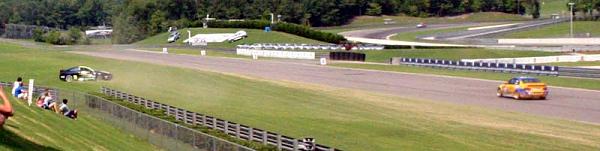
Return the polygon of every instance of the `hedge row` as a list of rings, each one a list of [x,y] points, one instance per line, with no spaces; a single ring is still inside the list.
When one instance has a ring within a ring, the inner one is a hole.
[[[296,24],[288,23],[276,23],[272,25],[269,21],[264,21],[253,20],[249,21],[212,21],[208,22],[208,26],[212,28],[238,28],[259,29],[263,29],[266,27],[271,27],[271,30],[276,31],[283,32],[303,37],[330,43],[335,43],[337,44],[342,43],[347,40],[343,36],[331,33],[324,32],[312,29],[312,28]],[[198,24],[195,25],[198,26]]]
[[[64,33],[57,30],[52,30],[47,32],[40,28],[35,28],[32,32],[32,38],[37,42],[44,42],[56,45],[72,45],[80,43],[83,44],[90,44],[90,40],[84,36],[83,36],[81,31],[77,28],[71,28],[68,32]]]

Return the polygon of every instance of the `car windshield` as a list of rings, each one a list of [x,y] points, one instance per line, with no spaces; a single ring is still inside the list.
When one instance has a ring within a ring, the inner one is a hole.
[[[79,71],[79,68],[77,67],[73,67],[66,70],[74,72],[76,71]]]
[[[540,80],[533,78],[525,78],[520,80],[524,83],[539,83],[540,81]]]

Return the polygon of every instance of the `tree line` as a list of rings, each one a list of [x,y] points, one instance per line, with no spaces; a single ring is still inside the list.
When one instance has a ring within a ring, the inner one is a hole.
[[[186,27],[194,25],[208,14],[211,18],[226,19],[269,20],[272,13],[276,16],[276,20],[308,26],[333,26],[347,24],[354,16],[367,15],[390,15],[405,14],[411,16],[423,17],[457,15],[475,12],[501,12],[517,14],[530,15],[535,18],[539,17],[540,0],[1,0],[0,5],[0,28],[7,23],[15,23],[45,26],[66,29],[71,26],[97,26],[105,23],[114,27],[116,34],[126,35],[125,39],[117,40],[121,42],[131,42],[166,30],[169,26]],[[599,0],[576,0],[576,10],[593,13],[593,9],[598,10]]]
[[[2,0],[0,4],[0,23],[19,23],[61,28],[65,29],[69,26],[92,26],[105,24],[112,24],[112,17],[121,15],[123,11],[130,12],[128,17],[139,19],[155,19],[154,21],[187,19],[188,21],[197,20],[204,17],[208,14],[215,18],[226,19],[270,19],[270,12],[281,16],[281,21],[313,26],[326,26],[341,25],[350,21],[354,16],[365,15],[395,15],[401,13],[409,15],[422,17],[456,15],[473,12],[489,11],[525,14],[530,6],[540,0]]]
[[[119,3],[118,0],[0,0],[0,25],[11,23],[20,24],[46,26],[56,28],[66,29],[71,26],[95,26],[105,24],[111,24],[111,20],[114,6]]]

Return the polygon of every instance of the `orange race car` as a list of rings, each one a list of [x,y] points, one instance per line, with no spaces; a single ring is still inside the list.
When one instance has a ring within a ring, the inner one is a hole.
[[[515,77],[504,83],[500,85],[497,89],[497,97],[503,97],[508,96],[518,100],[521,99],[545,99],[548,94],[548,90],[546,84],[542,83],[539,79],[531,77]]]

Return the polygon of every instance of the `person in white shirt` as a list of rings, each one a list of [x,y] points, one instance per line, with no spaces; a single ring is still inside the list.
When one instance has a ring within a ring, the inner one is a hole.
[[[51,106],[54,102],[52,95],[49,93],[46,94],[48,95],[44,97],[42,108],[47,109],[51,109],[51,108],[50,104]]]
[[[15,82],[14,82],[12,86],[11,95],[14,94],[15,94],[15,92],[19,86],[20,87],[22,84],[22,78],[20,77],[19,76]]]
[[[77,117],[77,110],[70,110],[68,106],[67,105],[68,101],[67,99],[63,99],[63,103],[60,105],[59,112],[65,116],[66,116],[72,119],[76,119]]]

